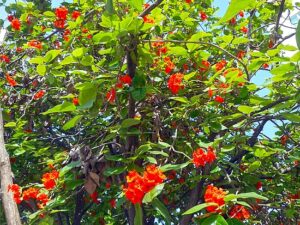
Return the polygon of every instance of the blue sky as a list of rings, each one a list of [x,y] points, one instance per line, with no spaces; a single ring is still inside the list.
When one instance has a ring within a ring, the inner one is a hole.
[[[214,6],[219,8],[217,15],[221,17],[225,14],[227,8],[230,0],[214,0],[213,3]],[[259,71],[256,75],[252,80],[256,85],[262,85],[266,80],[267,79],[271,77],[270,73],[265,71]],[[270,137],[273,137],[277,129],[275,127],[272,123],[268,122],[265,127],[264,132],[264,133]],[[0,7],[0,18],[4,20],[7,16],[4,7]],[[52,7],[55,8],[59,6],[63,1],[61,0],[53,0],[52,3]],[[263,90],[258,93],[262,96],[263,96],[268,94],[268,90]],[[14,2],[16,1],[14,0],[7,0],[7,4]]]

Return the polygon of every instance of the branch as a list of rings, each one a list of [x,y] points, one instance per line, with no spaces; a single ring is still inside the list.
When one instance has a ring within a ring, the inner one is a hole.
[[[282,0],[281,3],[278,14],[276,23],[275,27],[276,37],[275,37],[277,41],[277,36],[279,28],[279,25],[282,13],[283,13],[284,9],[285,0]]]
[[[208,46],[211,46],[218,49],[222,51],[226,54],[240,63],[243,67],[248,78],[249,76],[249,74],[247,66],[244,62],[234,55],[228,51],[215,44],[207,42],[195,41],[189,41],[171,40],[143,40],[143,42],[157,42],[172,43],[189,44],[196,44]]]
[[[142,13],[140,13],[139,17],[143,17],[147,15],[153,10],[160,4],[164,1],[162,0],[157,0],[157,1],[144,10]]]

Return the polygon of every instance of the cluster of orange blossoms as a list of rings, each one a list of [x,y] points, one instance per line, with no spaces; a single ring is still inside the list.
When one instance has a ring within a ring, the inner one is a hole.
[[[166,68],[165,66],[165,72],[168,74],[170,74],[173,70],[175,68],[175,64],[172,62],[170,57],[165,57],[164,60]]]
[[[43,90],[41,90],[36,93],[35,94],[33,97],[34,100],[37,100],[41,98],[45,95],[46,92]]]
[[[222,59],[224,60],[219,61],[221,62],[216,63],[216,70],[219,71],[223,69],[227,64],[226,60]]]
[[[225,203],[224,198],[226,194],[226,192],[221,188],[214,187],[213,185],[208,185],[205,192],[204,197],[205,203],[214,203],[217,205],[215,206],[209,206],[205,209],[209,212],[221,212],[221,211],[220,207],[224,205]]]
[[[166,46],[164,46],[164,43],[161,39],[151,44],[152,47],[155,48],[156,52],[156,55],[159,56],[163,54],[166,54],[168,50]]]
[[[196,168],[197,167],[204,167],[207,163],[211,163],[215,161],[216,160],[216,156],[212,147],[208,147],[207,152],[204,152],[204,150],[200,148],[199,148],[193,152],[193,158],[192,160]]]
[[[0,63],[2,61],[6,63],[9,63],[10,62],[10,58],[6,55],[2,54],[4,55],[0,55]]]
[[[79,105],[79,99],[75,97],[72,99],[72,101],[75,106]]]
[[[168,83],[168,87],[173,94],[177,94],[179,91],[180,90],[184,89],[184,84],[183,86],[182,82],[184,75],[181,73],[176,73],[172,75],[169,78]]]
[[[67,18],[68,13],[68,9],[65,7],[60,7],[55,10],[56,18],[56,20],[54,22],[54,26],[57,28],[63,29],[65,26],[65,22]]]
[[[10,15],[9,17],[8,15],[8,19],[11,24],[11,26],[14,30],[18,30],[19,31],[21,27],[21,24],[18,18],[13,17],[15,16]]]
[[[159,168],[156,167],[156,165],[148,165],[142,176],[136,171],[135,170],[129,171],[127,176],[126,177],[127,182],[127,186],[122,187],[126,197],[126,198],[134,204],[141,204],[145,194],[150,191],[156,186],[162,183],[166,178],[166,177]]]
[[[8,186],[8,191],[13,193],[14,201],[18,204],[19,204],[23,201],[27,201],[31,199],[35,199],[39,202],[37,204],[39,208],[42,208],[48,203],[49,199],[48,195],[45,193],[40,192],[40,189],[32,187],[28,188],[28,189],[23,191],[23,194],[20,187],[20,186],[16,184],[12,184]]]
[[[51,172],[43,174],[42,179],[43,184],[46,189],[48,190],[52,190],[56,185],[56,181],[59,177],[59,172],[56,170],[52,170]]]
[[[115,102],[116,96],[116,91],[115,87],[117,88],[121,89],[125,85],[126,85],[130,86],[132,82],[132,77],[131,79],[130,75],[126,74],[127,75],[120,76],[118,80],[118,81],[115,86],[109,90],[106,94],[106,100],[112,104]]]
[[[207,20],[208,17],[205,12],[201,11],[200,13],[200,17],[201,21],[203,21]]]
[[[6,79],[9,84],[9,85],[13,87],[17,85],[17,83],[7,72],[6,77]]]
[[[235,218],[239,220],[244,220],[250,218],[250,213],[244,206],[240,205],[236,205],[232,207],[229,213],[229,217],[231,218]]]
[[[27,43],[27,44],[29,47],[41,50],[42,48],[42,43],[40,41],[36,40],[32,40]]]

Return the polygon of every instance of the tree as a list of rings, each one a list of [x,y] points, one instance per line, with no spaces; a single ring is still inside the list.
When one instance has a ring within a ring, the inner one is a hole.
[[[299,65],[300,53],[297,47],[285,44],[285,40],[296,37],[299,43],[300,27],[291,35],[286,36],[282,31],[283,13],[294,8],[290,1],[232,0],[223,18],[217,17],[211,0],[158,1],[113,1],[75,0],[55,9],[50,9],[46,1],[43,7],[31,2],[19,2],[8,8],[9,34],[1,51],[2,87],[2,102],[4,109],[6,147],[9,151],[14,177],[14,184],[8,187],[17,202],[25,224],[148,224],[293,224],[297,223],[299,208],[299,92]],[[252,82],[255,76],[261,76],[261,71],[267,72],[272,77],[261,87]],[[276,133],[270,136],[265,131],[266,125],[272,123],[276,128]],[[293,51],[294,55],[290,59],[283,54],[287,51]],[[260,89],[268,89],[268,95],[259,94]]]

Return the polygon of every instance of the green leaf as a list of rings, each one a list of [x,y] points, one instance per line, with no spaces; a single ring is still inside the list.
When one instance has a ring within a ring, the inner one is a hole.
[[[273,68],[270,72],[274,75],[283,75],[287,73],[295,70],[295,68],[294,64],[289,63],[287,64],[281,64],[280,66]]]
[[[189,100],[185,97],[170,97],[170,99],[180,102],[185,103],[189,103]]]
[[[139,11],[142,11],[143,7],[143,0],[130,0],[128,1],[131,6]]]
[[[203,203],[198,205],[197,205],[184,212],[182,215],[194,214],[195,213],[200,211],[205,208],[209,206],[218,205],[215,203]]]
[[[143,224],[143,212],[142,208],[140,204],[136,204],[134,205],[135,209],[135,214],[134,221],[134,225],[139,225]]]
[[[36,56],[38,57],[31,58],[29,61],[29,63],[34,64],[43,64],[45,61],[44,57],[40,56]]]
[[[228,224],[224,218],[220,215],[213,215],[209,217],[204,220],[201,224],[202,225],[228,225]]]
[[[187,56],[188,54],[187,50],[185,48],[181,47],[171,47],[169,50],[169,54],[172,54],[178,56],[176,57],[181,56]]]
[[[201,31],[191,36],[191,38],[187,41],[192,42],[196,42],[201,41],[199,40],[205,37],[210,37],[213,35],[210,33],[208,33]],[[194,51],[196,49],[198,49],[196,48],[200,46],[200,45],[196,43],[187,43],[187,47],[189,51],[190,52]]]
[[[249,114],[254,111],[256,110],[252,108],[254,107],[250,107],[245,105],[242,105],[238,107],[238,110],[241,112],[245,114]]]
[[[241,193],[236,195],[237,198],[253,198],[258,199],[267,200],[269,199],[265,197],[258,194],[254,192],[250,192],[248,193]]]
[[[69,64],[78,63],[78,61],[71,55],[68,56],[61,61],[60,64],[61,65],[68,65]]]
[[[155,209],[164,217],[165,221],[168,225],[171,225],[172,219],[172,218],[168,210],[164,204],[156,198],[155,197],[152,201],[152,204]]]
[[[6,127],[11,127],[9,128],[13,127],[16,127],[16,122],[10,122],[8,123],[7,123],[3,126]]]
[[[299,51],[300,49],[300,21],[299,19],[296,31],[296,40]]]
[[[128,168],[125,166],[121,167],[118,167],[108,168],[103,172],[104,176],[108,177],[113,175],[117,175],[122,173]]]
[[[45,11],[43,14],[44,16],[49,17],[56,17],[55,13],[51,11]]]
[[[254,0],[231,0],[230,4],[224,16],[219,20],[217,24],[220,24],[228,22],[228,21],[234,17],[242,10],[244,10],[248,8],[253,1]]]
[[[171,164],[167,164],[161,167],[160,168],[161,171],[164,172],[172,170],[177,170],[182,169],[189,165],[190,163],[191,162],[187,162],[182,164],[177,164],[173,165]]]
[[[81,64],[85,66],[89,66],[93,65],[94,61],[94,60],[93,56],[89,55],[85,56],[84,56],[81,61]]]
[[[37,69],[38,74],[42,76],[44,76],[46,73],[46,69],[47,71],[46,67],[47,66],[43,64],[39,64],[36,69]]]
[[[39,225],[53,225],[54,223],[54,219],[52,217],[48,216],[47,216],[41,220],[40,221],[38,224]]]
[[[97,43],[95,44],[101,44],[99,43],[103,44],[111,41],[112,39],[112,33],[102,32],[100,32],[96,34],[93,37],[93,42]]]
[[[106,10],[109,14],[114,14],[113,0],[107,0],[105,8]]]
[[[73,128],[75,126],[76,126],[83,116],[82,115],[78,115],[74,117],[65,124],[64,123],[63,130],[67,130]]]
[[[61,177],[65,175],[67,173],[72,169],[81,165],[81,162],[79,161],[74,161],[70,163],[65,166],[60,170],[59,175]]]
[[[295,114],[291,113],[282,113],[283,117],[287,118],[286,119],[296,123],[300,123],[300,115]]]
[[[49,63],[50,62],[54,60],[62,51],[63,50],[51,50],[47,52],[45,56],[45,62]]]
[[[131,92],[131,94],[134,100],[139,101],[143,100],[146,96],[146,88],[144,87],[140,88],[133,88]]]
[[[251,163],[248,169],[247,168],[247,172],[251,173],[252,172],[253,172],[258,169],[261,165],[261,161],[256,161],[252,163]]]
[[[77,58],[82,58],[86,51],[86,49],[84,48],[75,48],[77,49],[73,50],[72,55]]]
[[[140,120],[129,118],[124,120],[123,120],[121,124],[121,128],[126,128],[137,125],[138,124],[140,124]]]
[[[244,225],[244,223],[243,223],[237,219],[233,218],[228,219],[226,220],[228,224],[229,225]]]
[[[80,109],[87,109],[92,107],[96,99],[97,94],[97,90],[96,86],[92,83],[88,82],[80,84],[79,84],[74,87],[79,90],[79,98],[80,106],[77,107]]]
[[[143,203],[148,203],[152,202],[153,199],[159,195],[162,191],[164,187],[164,183],[163,183],[161,184],[160,184],[154,187],[152,190],[145,194],[144,198],[143,199]]]
[[[75,111],[76,109],[76,108],[73,103],[67,102],[62,103],[64,104],[57,105],[50,109],[45,112],[41,113],[44,115],[46,115],[54,113],[68,112]]]

